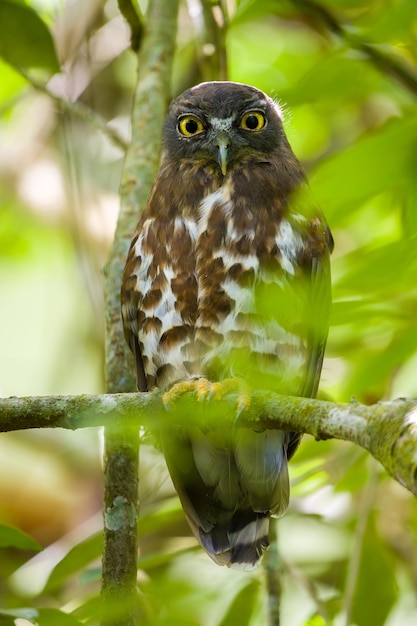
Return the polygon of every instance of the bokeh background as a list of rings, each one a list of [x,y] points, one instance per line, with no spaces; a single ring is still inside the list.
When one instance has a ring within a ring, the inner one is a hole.
[[[365,403],[402,396],[417,397],[417,3],[413,0],[330,0],[310,1],[236,0],[220,2],[192,0],[181,2],[177,52],[174,65],[173,96],[200,80],[214,78],[216,54],[206,16],[224,25],[229,79],[252,84],[278,99],[284,108],[286,133],[295,152],[306,168],[314,195],[326,214],[336,242],[332,263],[334,306],[321,387],[321,397],[344,402],[352,398]],[[104,329],[102,269],[110,249],[119,207],[118,190],[124,151],[110,139],[109,128],[128,141],[132,94],[136,77],[136,58],[130,47],[130,32],[114,0],[0,0],[0,392],[1,396],[95,393],[104,392]],[[315,442],[307,436],[291,465],[292,497],[289,513],[278,523],[284,581],[282,621],[285,626],[403,626],[417,622],[417,509],[415,499],[389,477],[364,451],[342,442]],[[0,524],[23,530],[43,548],[37,553],[29,540],[0,532],[0,623],[13,624],[17,607],[40,607],[37,624],[61,624],[53,610],[68,612],[68,624],[94,623],[93,606],[98,593],[102,488],[101,437],[96,428],[73,432],[57,430],[1,434],[0,441]],[[145,623],[174,625],[265,624],[263,575],[228,572],[212,564],[190,536],[161,458],[145,438],[141,453],[141,544],[139,571]],[[95,112],[107,130],[101,131],[86,110]],[[32,614],[23,612],[15,624],[25,624]],[[146,1],[139,0],[137,10],[146,11]]]

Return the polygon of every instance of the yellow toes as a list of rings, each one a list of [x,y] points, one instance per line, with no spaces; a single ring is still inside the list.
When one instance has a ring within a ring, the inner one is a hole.
[[[173,385],[174,386],[162,395],[162,400],[166,408],[170,408],[180,396],[190,392],[196,393],[199,401],[205,400],[210,394],[212,383],[204,378],[198,378],[196,379],[192,379],[179,382]]]
[[[197,394],[198,401],[204,401],[210,397],[212,387],[212,383],[208,379],[204,378],[199,378],[195,380],[195,390]]]
[[[186,380],[175,384],[172,388],[165,392],[162,397],[162,400],[166,408],[171,407],[180,396],[186,393],[190,392],[195,391],[195,380]]]
[[[214,383],[203,377],[182,381],[173,385],[171,389],[164,393],[162,399],[165,407],[169,409],[181,395],[191,392],[197,394],[197,400],[201,402],[214,399],[219,400],[232,393],[237,393],[238,397],[237,404],[237,417],[250,406],[250,398],[247,387],[243,381],[239,379],[231,378],[226,379]]]

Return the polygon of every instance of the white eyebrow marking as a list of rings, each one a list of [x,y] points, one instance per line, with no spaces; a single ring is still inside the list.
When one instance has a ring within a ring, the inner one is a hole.
[[[214,129],[219,131],[224,130],[224,131],[229,130],[231,129],[235,118],[234,116],[230,116],[232,117],[225,118],[221,118],[213,117],[209,119],[210,123]]]
[[[279,104],[271,99],[271,103],[277,114],[280,119],[283,120],[283,111]]]

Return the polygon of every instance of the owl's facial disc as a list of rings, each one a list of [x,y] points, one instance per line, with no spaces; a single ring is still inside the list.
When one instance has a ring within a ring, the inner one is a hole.
[[[185,160],[201,167],[210,166],[220,177],[228,176],[233,169],[244,163],[264,163],[270,159],[279,158],[289,150],[282,124],[281,110],[272,99],[256,88],[238,83],[220,81],[200,84],[182,93],[171,103],[164,130],[164,158],[169,162],[178,163]]]
[[[265,108],[250,106],[235,112],[228,110],[224,111],[225,115],[221,115],[222,111],[210,111],[209,114],[204,114],[200,107],[189,107],[177,110],[176,121],[176,131],[184,148],[184,153],[200,154],[206,158],[215,161],[220,168],[222,175],[226,176],[231,164],[244,156],[264,148],[264,132],[269,124],[269,116]]]

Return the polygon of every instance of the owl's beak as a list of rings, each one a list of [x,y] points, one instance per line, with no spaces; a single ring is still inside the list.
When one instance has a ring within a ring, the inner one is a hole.
[[[229,163],[229,154],[228,149],[230,144],[230,140],[227,134],[223,130],[218,135],[216,143],[218,148],[217,156],[217,160],[223,174],[226,175],[228,163]]]

